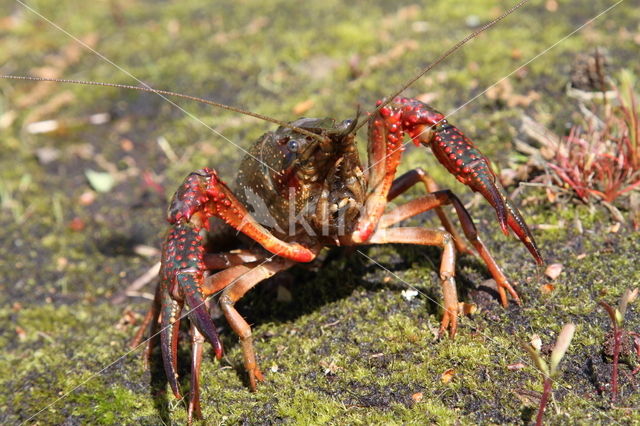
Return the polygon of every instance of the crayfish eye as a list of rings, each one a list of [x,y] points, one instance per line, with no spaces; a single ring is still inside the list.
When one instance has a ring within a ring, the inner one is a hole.
[[[293,139],[292,139],[287,142],[287,148],[290,152],[294,153],[298,152],[299,148],[300,148],[300,144],[297,140]]]

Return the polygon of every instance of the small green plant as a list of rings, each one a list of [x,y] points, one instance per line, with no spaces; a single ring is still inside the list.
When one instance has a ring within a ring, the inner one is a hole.
[[[575,331],[575,326],[572,322],[564,326],[561,331],[552,350],[548,364],[541,354],[542,341],[538,335],[534,335],[529,343],[524,344],[523,346],[533,361],[536,367],[543,374],[543,390],[536,419],[536,426],[542,425],[542,420],[545,408],[552,393],[552,386],[554,377],[556,377],[559,371],[558,367],[570,344]]]
[[[615,402],[618,394],[618,381],[619,363],[621,355],[628,356],[634,353],[633,348],[634,344],[633,341],[635,337],[640,337],[638,333],[627,331],[624,327],[624,322],[625,314],[629,305],[637,298],[639,290],[637,288],[633,290],[627,289],[620,299],[617,309],[613,307],[603,300],[598,303],[607,311],[612,323],[613,329],[605,343],[605,355],[610,355],[612,358],[611,391],[612,395],[612,402]]]

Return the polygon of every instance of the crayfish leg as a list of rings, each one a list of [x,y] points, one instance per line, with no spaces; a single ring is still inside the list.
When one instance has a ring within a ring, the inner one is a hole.
[[[212,289],[225,288],[220,298],[220,305],[229,324],[240,339],[243,352],[244,365],[248,375],[250,389],[255,392],[258,381],[263,381],[264,377],[258,365],[255,354],[251,327],[235,308],[235,303],[257,284],[279,272],[291,267],[295,263],[285,259],[279,258],[268,262],[254,263],[235,266],[217,273],[208,278],[207,285]]]
[[[401,228],[379,229],[370,238],[369,243],[378,244],[398,243],[407,244],[438,246],[443,248],[443,252],[440,267],[439,277],[443,293],[443,305],[444,313],[440,328],[440,335],[448,330],[451,338],[455,336],[457,329],[458,300],[455,282],[455,262],[456,254],[455,247],[452,236],[447,232],[411,227],[399,227]]]
[[[418,183],[423,183],[427,193],[433,193],[439,191],[439,187],[432,177],[427,174],[422,168],[418,167],[405,173],[394,180],[387,196],[388,203]],[[444,229],[453,236],[457,252],[461,254],[473,254],[473,251],[468,248],[453,225],[441,206],[433,207]]]
[[[130,349],[134,349],[142,343],[147,331],[149,331],[149,337],[146,341],[145,349],[143,353],[143,357],[145,368],[148,368],[152,351],[156,342],[155,332],[156,333],[160,312],[160,294],[161,286],[157,284],[154,299],[141,324],[136,334],[129,344]]]
[[[164,279],[161,285],[166,288],[162,290],[161,301],[160,327],[161,327],[160,335],[163,364],[167,378],[175,397],[178,399],[182,398],[179,390],[177,368],[177,348],[181,315],[183,304],[171,298],[170,292],[166,289],[167,284]]]
[[[439,335],[441,336],[449,329],[449,338],[454,338],[457,330],[458,301],[457,296],[457,292],[453,276],[442,279],[442,271],[441,273],[441,285],[443,293],[444,310],[440,328],[439,329]]]
[[[453,236],[456,243],[456,249],[460,252],[459,246],[457,242],[458,236],[442,209],[443,205],[453,205],[466,238],[474,247],[498,285],[497,289],[501,303],[504,307],[508,306],[507,291],[517,304],[521,304],[521,300],[504,273],[478,235],[477,229],[469,213],[456,195],[451,190],[436,190],[423,197],[413,200],[386,213],[380,219],[378,229],[386,228],[406,219],[432,209],[444,216],[439,216],[444,227]],[[409,189],[412,185],[422,181],[428,191],[437,187],[428,175],[422,169],[418,168],[404,174],[399,178],[395,180],[389,193],[389,198],[393,199],[401,193]]]
[[[201,419],[202,417],[200,402],[200,393],[199,391],[201,363],[205,338],[195,325],[192,322],[191,327],[192,350],[191,371],[191,392],[188,405],[188,424],[192,423],[193,418]]]

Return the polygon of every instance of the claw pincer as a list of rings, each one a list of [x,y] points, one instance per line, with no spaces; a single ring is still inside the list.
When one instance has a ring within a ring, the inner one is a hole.
[[[162,268],[160,273],[161,331],[161,345],[164,367],[171,387],[176,397],[181,398],[177,381],[177,349],[179,328],[182,310],[185,301],[189,309],[188,317],[195,326],[212,345],[217,358],[222,357],[222,346],[206,304],[206,300],[201,288],[206,268],[203,261],[205,252],[202,232],[207,230],[208,220],[203,220],[199,213],[207,200],[205,193],[207,180],[216,178],[207,169],[190,174],[180,189],[174,196],[168,210],[168,220],[172,225],[165,239],[162,252]]]
[[[523,218],[498,181],[491,167],[489,160],[474,146],[473,142],[456,127],[447,122],[444,115],[427,105],[415,99],[401,98],[396,98],[393,104],[399,104],[403,114],[402,119],[405,130],[416,144],[428,145],[440,163],[461,182],[469,186],[473,191],[481,193],[495,209],[502,231],[507,235],[509,227],[529,250],[537,263],[542,264],[543,262],[540,252],[530,231]]]

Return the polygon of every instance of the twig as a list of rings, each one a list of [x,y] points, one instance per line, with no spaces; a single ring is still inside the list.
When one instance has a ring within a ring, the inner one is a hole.
[[[125,289],[114,296],[110,301],[114,304],[119,304],[125,301],[127,297],[131,297],[135,294],[136,295],[140,294],[139,291],[141,289],[155,278],[159,274],[161,262],[157,262],[151,267],[142,275],[135,280]]]

